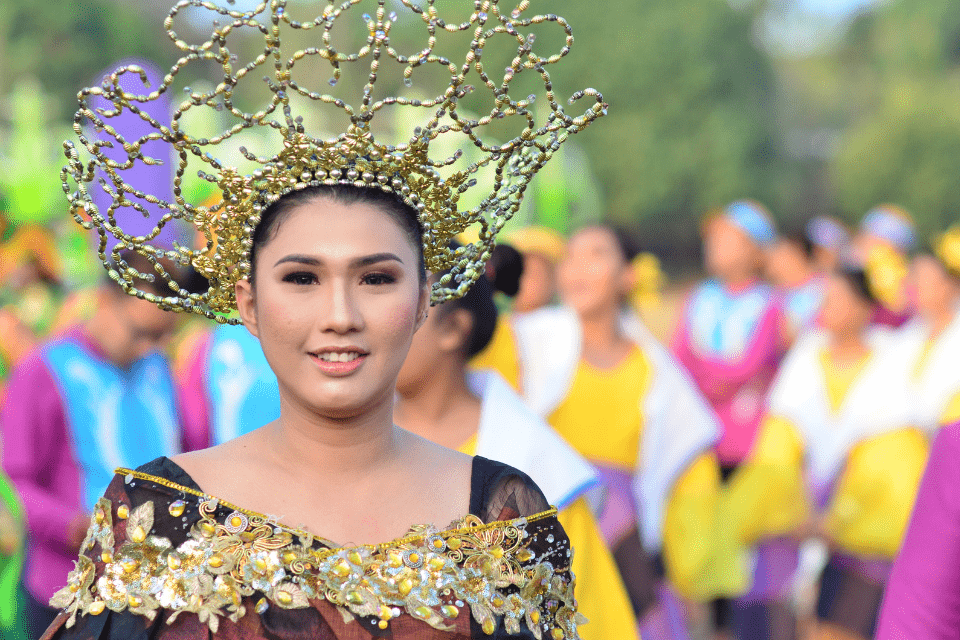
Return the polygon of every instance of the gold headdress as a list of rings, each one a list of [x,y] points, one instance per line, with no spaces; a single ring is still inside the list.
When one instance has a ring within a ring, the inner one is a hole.
[[[593,89],[580,90],[570,98],[571,104],[589,95],[592,105],[580,116],[570,117],[558,103],[546,68],[568,54],[573,38],[568,23],[556,15],[523,16],[530,0],[522,0],[509,15],[500,11],[499,0],[474,0],[468,20],[454,25],[442,19],[435,0],[399,0],[396,9],[426,27],[427,47],[405,54],[394,48],[389,35],[399,16],[385,8],[386,0],[377,0],[374,15],[363,14],[367,43],[356,53],[342,53],[331,44],[334,25],[345,23],[360,0],[329,3],[319,16],[302,22],[290,18],[286,0],[270,0],[249,11],[235,11],[204,0],[180,0],[165,21],[165,29],[183,55],[152,94],[136,96],[119,86],[122,74],[145,74],[135,64],[119,68],[100,85],[82,90],[74,128],[80,144],[64,143],[69,162],[61,174],[75,220],[100,234],[100,259],[123,290],[172,310],[196,312],[221,322],[236,322],[224,316],[235,309],[234,283],[250,274],[249,253],[254,229],[264,209],[285,194],[304,187],[337,184],[376,188],[396,194],[417,211],[423,228],[423,246],[428,270],[449,272],[433,287],[433,303],[462,295],[482,272],[499,230],[517,210],[528,182],[570,134],[577,132],[607,111],[601,95]],[[156,164],[141,148],[157,139],[172,145],[177,160],[172,203],[125,184],[122,171],[139,163]],[[221,82],[208,92],[186,90],[187,96],[167,126],[146,111],[149,104],[171,89],[176,76],[195,63],[222,67]],[[388,63],[397,63],[407,86],[422,67],[440,68],[451,81],[436,97],[419,100],[400,96],[374,97],[374,86]],[[308,87],[303,67],[311,60],[331,67],[330,85],[336,85],[344,64],[369,61],[369,74],[358,106]],[[420,107],[430,114],[410,138],[394,146],[375,140],[370,123],[387,107]],[[258,167],[247,176],[217,157],[218,145],[255,127],[275,135],[277,152],[261,155],[239,148],[247,161]],[[291,103],[299,100],[320,103],[350,120],[345,132],[325,140],[308,133]],[[188,220],[206,237],[206,248],[160,249],[150,242],[171,219]],[[187,9],[213,11],[219,20],[210,38],[199,44],[188,44],[173,29],[174,20]],[[136,288],[134,279],[154,276],[133,271],[122,259],[124,250],[145,255],[179,295],[162,298]],[[200,207],[184,200],[180,187],[189,164],[222,191],[222,203]],[[536,71],[545,90],[547,121],[538,125],[531,105],[534,95],[516,101],[510,91],[523,71]],[[189,131],[187,114],[193,109],[215,109],[236,122],[216,137],[195,138]],[[448,158],[430,158],[431,140],[453,134],[482,152],[481,158],[459,169],[460,153]],[[259,111],[244,112],[234,95],[238,85],[249,84],[260,66],[270,70],[263,82],[272,95]],[[208,292],[188,294],[168,273],[160,259],[193,266],[211,282]],[[529,26],[557,24],[566,36],[560,52],[544,57],[537,53]],[[147,204],[165,210],[153,233],[135,236],[124,232],[120,212],[144,217]],[[473,31],[473,37],[461,63],[435,53],[439,35]],[[150,134],[128,141],[110,125],[110,119],[127,110],[153,126]],[[246,31],[262,35],[263,51],[243,65],[231,48],[238,33]],[[501,119],[523,123],[520,134],[502,145],[480,137],[486,126]],[[509,67],[495,74],[483,64],[484,51],[506,41],[515,53]],[[280,37],[294,32],[318,32],[314,46],[283,56]],[[458,102],[473,93],[492,100],[480,119],[467,119],[458,113]],[[490,189],[479,205],[469,210],[457,209],[460,196],[474,187]],[[448,242],[472,225],[479,226],[478,240],[453,251]],[[97,210],[87,189],[104,189],[113,199],[108,211]],[[111,159],[103,151],[111,145],[125,151],[126,161]],[[108,258],[106,248],[109,235],[120,241]],[[489,184],[477,187],[480,171],[489,172]],[[106,100],[109,108],[93,108],[94,100]],[[98,131],[99,140],[84,130],[85,124]]]

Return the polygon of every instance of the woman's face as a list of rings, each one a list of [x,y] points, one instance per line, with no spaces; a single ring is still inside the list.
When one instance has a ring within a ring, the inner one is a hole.
[[[548,305],[552,302],[555,293],[556,283],[555,267],[548,258],[534,253],[528,253],[523,255],[523,270],[520,277],[519,290],[513,301],[513,308],[518,313],[524,313],[533,311]]]
[[[629,292],[632,284],[632,272],[625,260],[613,233],[603,227],[590,227],[580,231],[571,238],[567,246],[567,251],[558,271],[559,290],[564,303],[570,306],[581,316],[588,316],[618,307]]]
[[[958,292],[958,287],[955,281],[935,258],[929,255],[921,254],[914,259],[911,271],[911,288],[914,293],[917,310],[921,316],[928,318],[937,316],[955,305]]]
[[[705,267],[711,275],[722,280],[755,276],[761,261],[761,253],[759,248],[746,232],[724,216],[716,216],[705,224],[703,244]]]
[[[245,325],[259,338],[266,358],[278,378],[282,398],[288,402],[330,419],[354,418],[384,402],[391,402],[396,379],[428,302],[428,292],[419,279],[417,250],[391,216],[373,205],[362,203],[345,205],[326,198],[318,198],[290,210],[280,222],[274,237],[258,248],[254,287],[245,280],[237,284],[238,306]]]
[[[842,277],[833,274],[827,281],[823,304],[819,316],[820,323],[826,331],[836,334],[847,334],[861,331],[868,326],[872,318],[872,307],[853,291],[852,284]]]

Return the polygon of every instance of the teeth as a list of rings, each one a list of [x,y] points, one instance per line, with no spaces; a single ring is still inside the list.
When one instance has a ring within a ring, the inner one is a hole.
[[[327,352],[319,354],[320,359],[327,362],[350,362],[360,357],[360,354],[356,352]]]

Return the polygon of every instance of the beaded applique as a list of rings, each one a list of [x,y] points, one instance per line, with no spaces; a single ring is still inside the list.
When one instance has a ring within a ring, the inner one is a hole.
[[[154,533],[160,505],[150,500],[135,507],[101,497],[95,508],[81,554],[66,584],[50,602],[71,614],[66,626],[75,624],[76,616],[128,611],[153,620],[161,610],[169,611],[168,623],[184,613],[193,613],[215,633],[221,617],[236,621],[248,614],[249,601],[258,615],[273,606],[287,609],[308,608],[311,600],[326,600],[336,606],[345,620],[387,628],[391,619],[407,614],[441,630],[452,629],[452,623],[467,607],[486,634],[493,634],[501,618],[508,634],[520,633],[522,620],[538,639],[578,639],[577,626],[586,620],[576,610],[573,575],[568,573],[571,551],[565,540],[555,545],[550,523],[556,509],[525,518],[486,524],[470,514],[443,532],[432,526],[414,526],[406,537],[379,545],[335,547],[302,531],[283,527],[267,516],[242,509],[158,477],[121,470],[128,482],[134,477],[182,491],[184,497],[165,505],[170,517],[186,530],[186,540],[178,545]],[[539,555],[530,548],[534,542],[545,551]]]

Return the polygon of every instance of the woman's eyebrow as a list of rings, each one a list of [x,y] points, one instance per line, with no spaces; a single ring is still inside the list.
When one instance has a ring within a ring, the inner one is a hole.
[[[381,262],[388,261],[395,261],[401,264],[404,264],[402,259],[393,253],[387,252],[382,252],[358,258],[351,263],[351,266],[356,267],[360,267],[367,266]]]
[[[275,267],[285,263],[296,263],[311,266],[318,266],[322,263],[319,259],[307,255],[299,254],[291,254],[281,258],[275,263]]]
[[[352,268],[367,266],[381,262],[388,261],[395,261],[401,264],[404,264],[402,259],[395,254],[388,252],[383,252],[372,254],[355,259],[351,263]],[[294,263],[312,266],[319,266],[323,263],[319,258],[302,254],[291,254],[281,258],[275,263],[275,267],[285,263]]]

